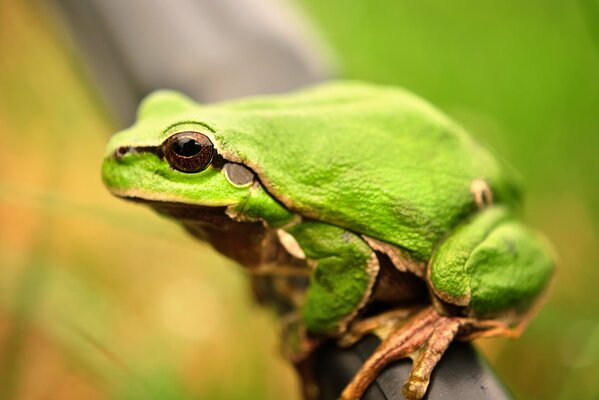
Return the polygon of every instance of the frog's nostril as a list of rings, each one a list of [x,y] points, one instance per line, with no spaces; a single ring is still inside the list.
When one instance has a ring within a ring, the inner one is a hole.
[[[130,147],[118,147],[114,152],[114,156],[117,161],[121,160],[131,149]]]

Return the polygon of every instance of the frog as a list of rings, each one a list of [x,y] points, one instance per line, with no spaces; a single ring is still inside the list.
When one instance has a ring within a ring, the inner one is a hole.
[[[430,103],[404,88],[350,80],[322,82],[290,93],[254,96],[203,105],[176,91],[158,90],[141,101],[134,125],[111,136],[102,165],[102,179],[111,193],[124,199],[142,203],[175,220],[196,237],[211,244],[219,252],[241,264],[272,297],[285,315],[294,315],[290,356],[299,366],[325,338],[349,346],[371,332],[378,335],[382,341],[340,395],[341,400],[358,399],[387,365],[408,357],[414,361],[402,391],[407,399],[421,399],[426,393],[434,368],[452,341],[494,336],[518,337],[539,308],[553,274],[556,258],[546,237],[521,222],[523,191],[521,176],[504,161]]]

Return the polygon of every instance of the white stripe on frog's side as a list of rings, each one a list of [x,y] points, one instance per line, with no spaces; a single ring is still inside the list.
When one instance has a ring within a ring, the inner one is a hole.
[[[296,258],[301,259],[306,259],[306,255],[297,241],[291,234],[282,229],[277,229],[276,232],[278,237],[281,244],[289,254]]]
[[[485,208],[493,203],[493,195],[492,191],[486,181],[480,179],[476,179],[471,182],[470,191],[474,197],[475,202],[479,209]]]
[[[180,206],[196,206],[206,208],[210,208],[212,207],[217,208],[226,207],[227,210],[236,204],[224,204],[216,202],[196,201],[193,199],[188,198],[169,193],[149,192],[135,188],[122,189],[120,188],[107,188],[114,196],[124,199],[163,203],[177,203],[182,205]],[[234,218],[232,216],[227,213],[230,218]]]

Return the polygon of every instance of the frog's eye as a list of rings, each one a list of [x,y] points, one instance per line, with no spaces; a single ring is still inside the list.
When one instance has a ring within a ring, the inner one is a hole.
[[[184,131],[176,134],[168,138],[163,144],[163,153],[170,166],[179,171],[187,173],[194,173],[199,172],[207,168],[213,158],[214,152],[214,148],[212,143],[208,137],[198,132],[188,131]]]

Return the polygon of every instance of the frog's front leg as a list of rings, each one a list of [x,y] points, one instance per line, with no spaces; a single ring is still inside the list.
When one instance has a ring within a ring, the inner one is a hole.
[[[368,301],[379,270],[379,264],[375,253],[360,236],[338,227],[314,221],[309,221],[295,225],[278,232],[281,243],[291,255],[301,258],[306,258],[312,269],[309,285],[298,318],[286,322],[284,332],[284,340],[287,354],[294,363],[298,372],[302,378],[304,396],[311,399],[316,397],[316,390],[310,356],[316,347],[329,336],[336,336],[345,331],[348,324]]]
[[[295,239],[301,250],[291,248],[293,244],[282,242],[293,253],[305,256],[313,269],[310,281],[301,310],[301,320],[309,334],[337,335],[345,330],[348,324],[369,299],[379,268],[376,254],[360,236],[341,228],[323,223],[312,221],[300,223],[284,230]]]

